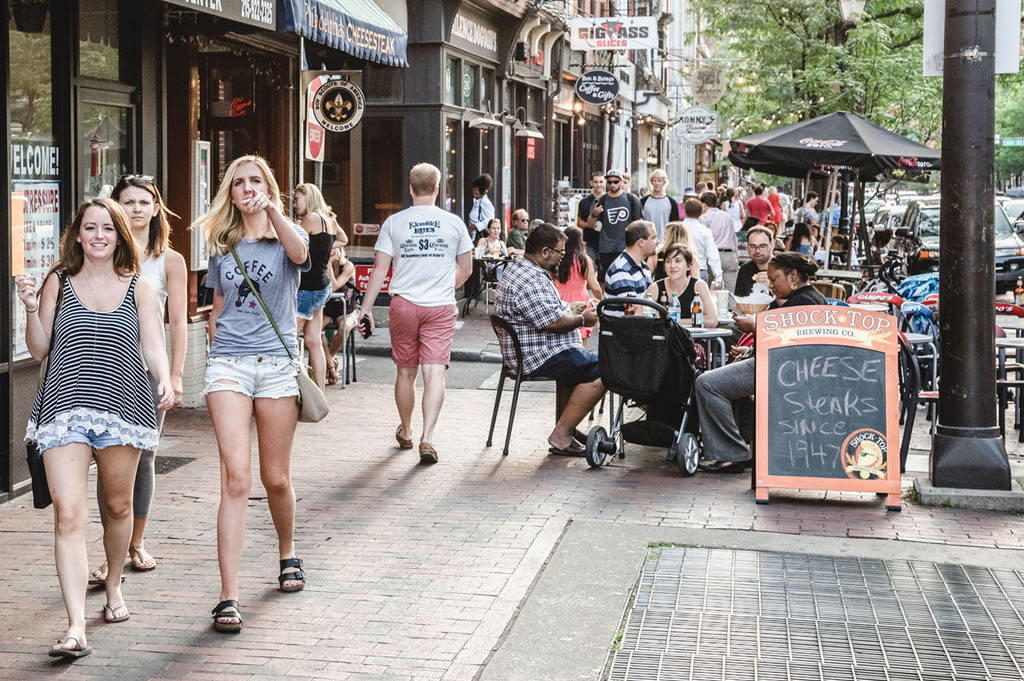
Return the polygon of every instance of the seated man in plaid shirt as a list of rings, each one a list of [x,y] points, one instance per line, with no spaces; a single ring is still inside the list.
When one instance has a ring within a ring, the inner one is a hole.
[[[556,454],[583,454],[584,446],[573,437],[576,427],[601,398],[605,391],[600,375],[597,355],[583,348],[578,329],[583,326],[591,327],[597,323],[596,309],[588,308],[586,302],[569,304],[562,301],[552,279],[564,252],[566,236],[554,225],[544,223],[533,230],[526,241],[525,256],[508,265],[498,287],[494,312],[515,329],[523,351],[523,373],[528,376],[550,378],[573,388],[570,399],[548,439],[549,451]],[[504,364],[514,372],[516,359],[512,339],[507,334],[498,333]]]

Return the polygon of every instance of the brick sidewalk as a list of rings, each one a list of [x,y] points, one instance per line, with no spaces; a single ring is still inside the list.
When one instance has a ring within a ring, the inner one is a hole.
[[[1012,515],[904,505],[902,513],[888,513],[874,496],[780,492],[767,507],[754,504],[748,476],[680,476],[659,451],[630,446],[625,461],[593,472],[582,459],[548,456],[544,442],[551,419],[553,394],[524,393],[519,409],[517,434],[509,458],[500,457],[500,447],[483,448],[487,424],[479,421],[479,391],[450,390],[438,432],[439,466],[420,467],[415,453],[395,450],[392,435],[397,421],[390,386],[361,384],[329,393],[335,411],[327,423],[300,426],[293,469],[298,500],[297,542],[310,582],[304,593],[278,593],[275,535],[257,478],[252,495],[240,593],[246,628],[239,637],[212,633],[208,614],[219,594],[215,547],[218,470],[213,433],[204,411],[179,411],[168,417],[163,455],[197,459],[160,477],[146,543],[160,563],[155,573],[127,573],[124,592],[133,617],[127,624],[104,625],[100,620],[103,592],[90,593],[87,606],[93,655],[70,666],[52,665],[44,653],[66,626],[52,556],[51,512],[33,510],[25,497],[0,508],[5,558],[0,578],[4,616],[0,631],[0,679],[179,679],[228,681],[232,679],[472,679],[487,660],[571,518],[654,525],[748,530],[1024,549],[1024,519]],[[91,502],[90,566],[101,561],[100,525]]]

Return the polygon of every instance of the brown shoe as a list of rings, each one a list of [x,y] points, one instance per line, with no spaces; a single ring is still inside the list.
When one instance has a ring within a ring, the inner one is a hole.
[[[402,427],[403,426],[399,425],[395,432],[395,436],[398,443],[400,449],[406,450],[412,448],[414,443],[411,439],[406,438],[402,436]]]
[[[419,445],[419,454],[421,463],[430,464],[438,463],[438,456],[437,451],[428,443],[424,442]]]

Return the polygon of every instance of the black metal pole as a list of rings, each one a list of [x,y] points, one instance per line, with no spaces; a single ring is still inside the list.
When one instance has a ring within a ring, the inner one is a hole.
[[[1009,464],[998,426],[995,389],[994,168],[994,90],[995,0],[946,0],[944,47],[940,257],[941,374],[937,431],[932,443],[931,470],[932,483],[939,487],[1010,490]]]

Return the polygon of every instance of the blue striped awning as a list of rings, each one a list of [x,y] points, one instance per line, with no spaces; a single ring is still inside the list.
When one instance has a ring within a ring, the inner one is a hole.
[[[407,57],[408,36],[404,30],[372,0],[278,0],[278,31],[295,31],[308,39],[343,51],[363,59],[393,66],[408,66]]]

